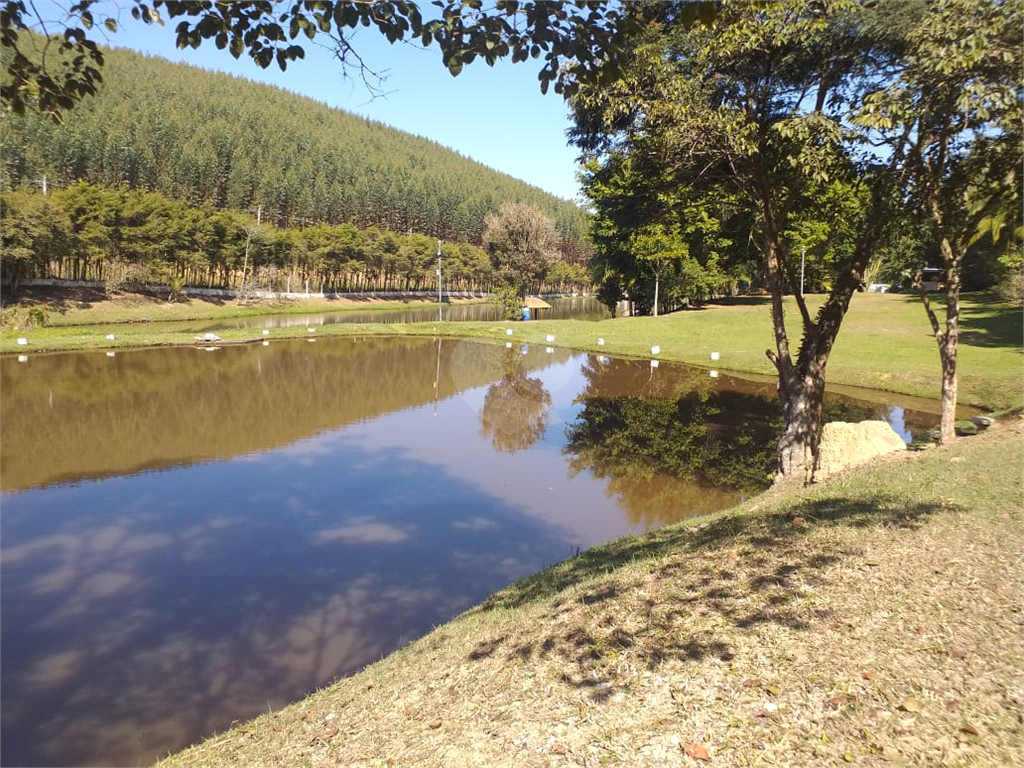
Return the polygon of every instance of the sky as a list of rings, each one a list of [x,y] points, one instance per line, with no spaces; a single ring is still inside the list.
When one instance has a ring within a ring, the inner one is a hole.
[[[352,42],[370,68],[386,74],[385,95],[374,98],[354,72],[347,79],[341,66],[322,45],[302,39],[307,58],[291,63],[284,73],[275,64],[263,71],[244,55],[238,61],[208,40],[198,49],[179,50],[175,47],[174,20],[162,26],[141,24],[123,12],[119,32],[106,35],[106,45],[128,48],[207,69],[226,72],[283,88],[437,142],[479,162],[527,182],[564,199],[575,199],[580,192],[576,177],[576,150],[568,145],[565,134],[570,124],[564,99],[552,91],[543,96],[537,78],[541,62],[532,60],[516,64],[500,61],[494,68],[479,60],[465,67],[459,77],[452,77],[443,66],[437,47],[424,49],[408,44],[389,45],[384,37],[371,29],[359,30]]]

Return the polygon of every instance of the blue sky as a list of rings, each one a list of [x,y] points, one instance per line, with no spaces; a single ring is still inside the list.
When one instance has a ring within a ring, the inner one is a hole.
[[[108,37],[108,45],[132,48],[150,54],[275,85],[435,141],[477,161],[569,200],[577,197],[576,150],[568,145],[565,132],[569,126],[565,101],[552,91],[542,96],[537,78],[541,62],[499,63],[493,68],[478,60],[453,78],[442,65],[436,46],[425,50],[408,44],[389,45],[383,36],[368,29],[359,31],[354,39],[355,47],[371,69],[387,72],[386,96],[373,98],[356,75],[346,79],[341,66],[322,45],[305,41],[306,59],[291,64],[283,74],[275,65],[263,71],[244,55],[238,61],[208,41],[198,49],[176,50],[173,20],[161,26],[140,24],[123,13],[121,30]]]

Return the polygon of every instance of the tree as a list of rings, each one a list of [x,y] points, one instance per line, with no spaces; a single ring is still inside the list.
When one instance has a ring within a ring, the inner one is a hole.
[[[438,46],[444,66],[455,76],[478,57],[492,66],[499,58],[510,57],[514,62],[540,58],[544,63],[538,79],[544,92],[553,83],[558,93],[570,93],[581,78],[611,79],[622,35],[640,27],[658,9],[603,0],[588,2],[561,0],[498,0],[486,7],[481,0],[438,0],[429,6],[435,17],[429,19],[414,0],[294,0],[284,3],[262,0],[241,3],[218,0],[129,0],[127,7],[133,19],[163,26],[165,20],[181,19],[173,28],[178,48],[197,48],[210,39],[237,59],[244,53],[263,69],[275,63],[282,70],[305,55],[303,45],[318,38],[330,45],[346,72],[354,69],[370,88],[381,78],[366,66],[352,42],[357,27],[370,27],[392,42],[409,41]],[[0,13],[0,41],[6,52],[0,93],[3,103],[18,114],[33,108],[58,120],[82,98],[94,94],[103,76],[104,53],[90,36],[100,28],[113,35],[120,26],[119,16],[99,0],[76,0],[63,18],[49,20],[39,15],[34,4],[23,0],[4,0]],[[683,18],[689,22],[714,13],[714,3],[702,2],[684,7]],[[565,62],[572,61],[573,78],[565,77]]]
[[[543,279],[548,269],[557,258],[560,239],[552,219],[536,208],[518,203],[510,203],[502,206],[499,212],[486,217],[483,240],[493,266],[502,281],[514,287],[521,298]]]
[[[636,39],[631,55],[632,67],[612,87],[596,88],[583,84],[573,98],[576,143],[593,157],[622,163],[622,155],[641,165],[632,173],[666,189],[687,188],[712,191],[754,224],[749,236],[760,254],[771,297],[775,349],[766,352],[778,371],[779,393],[785,417],[777,454],[779,475],[811,479],[817,462],[827,361],[853,293],[861,286],[863,273],[887,221],[898,159],[857,167],[851,154],[849,122],[853,107],[892,61],[900,39],[876,32],[875,19],[892,11],[883,4],[874,9],[847,2],[806,2],[768,3],[737,2],[724,5],[713,25],[682,31],[677,27],[657,28]],[[838,179],[866,202],[855,214],[849,253],[833,268],[831,293],[814,318],[799,290],[799,274],[786,233],[799,212],[824,214],[821,191]],[[793,294],[803,335],[795,350],[791,344],[784,303],[785,293]]]
[[[910,35],[911,49],[894,83],[868,96],[858,119],[878,133],[890,152],[902,156],[910,193],[906,201],[914,217],[925,223],[943,264],[945,292],[945,322],[941,325],[922,284],[920,295],[940,351],[942,408],[940,444],[955,440],[959,303],[964,264],[972,247],[980,249],[985,233],[998,240],[1003,225],[1021,222],[1020,194],[1024,111],[1024,83],[1021,76],[1024,60],[1020,41],[1024,35],[1024,4],[1018,0],[944,0],[931,4],[923,21]]]

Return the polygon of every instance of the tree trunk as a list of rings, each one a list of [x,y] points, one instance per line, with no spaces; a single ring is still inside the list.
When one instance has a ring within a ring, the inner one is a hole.
[[[817,465],[820,441],[824,386],[824,378],[807,377],[784,407],[785,425],[777,447],[778,477],[799,479],[805,484],[812,482]]]
[[[939,445],[945,445],[955,440],[955,423],[958,391],[957,372],[957,340],[955,334],[943,347],[940,351],[942,367],[942,393],[941,397],[942,407],[940,428]]]

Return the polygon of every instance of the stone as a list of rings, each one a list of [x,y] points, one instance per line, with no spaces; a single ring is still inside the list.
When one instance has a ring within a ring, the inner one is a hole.
[[[819,452],[819,463],[816,478],[821,479],[828,475],[869,461],[879,456],[906,449],[906,444],[886,421],[864,421],[857,423],[834,422],[824,425]]]

